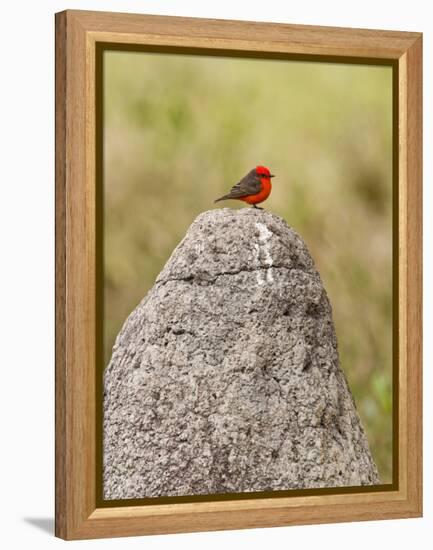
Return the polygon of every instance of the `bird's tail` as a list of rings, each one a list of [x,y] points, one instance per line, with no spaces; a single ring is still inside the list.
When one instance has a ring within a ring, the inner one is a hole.
[[[230,198],[229,194],[223,196],[219,198],[218,198],[213,202],[215,203]]]

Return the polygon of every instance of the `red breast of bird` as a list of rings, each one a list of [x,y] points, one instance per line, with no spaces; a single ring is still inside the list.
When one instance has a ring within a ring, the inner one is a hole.
[[[272,186],[271,179],[273,176],[268,168],[263,166],[256,166],[256,172],[260,180],[261,190],[257,194],[246,196],[240,199],[249,204],[258,204],[266,200],[269,196],[272,190]]]

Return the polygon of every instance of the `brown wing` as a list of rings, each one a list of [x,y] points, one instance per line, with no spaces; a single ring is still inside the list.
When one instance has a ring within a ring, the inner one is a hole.
[[[260,181],[255,169],[252,169],[249,173],[236,184],[232,187],[229,193],[220,198],[215,201],[216,202],[220,200],[230,199],[234,199],[242,197],[259,193],[261,189]]]

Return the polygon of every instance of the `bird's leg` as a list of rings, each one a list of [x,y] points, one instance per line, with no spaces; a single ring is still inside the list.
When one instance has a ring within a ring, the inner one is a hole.
[[[256,209],[263,210],[263,208],[261,207],[259,207],[255,204],[254,203],[252,207]]]

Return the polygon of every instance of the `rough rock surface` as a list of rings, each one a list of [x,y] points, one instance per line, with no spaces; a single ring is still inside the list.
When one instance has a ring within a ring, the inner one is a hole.
[[[203,213],[196,219],[160,274],[154,286],[126,321],[117,339],[104,379],[104,497],[114,499],[378,484],[378,475],[351,394],[340,366],[330,304],[309,252],[299,235],[280,218],[265,211],[220,209]]]

